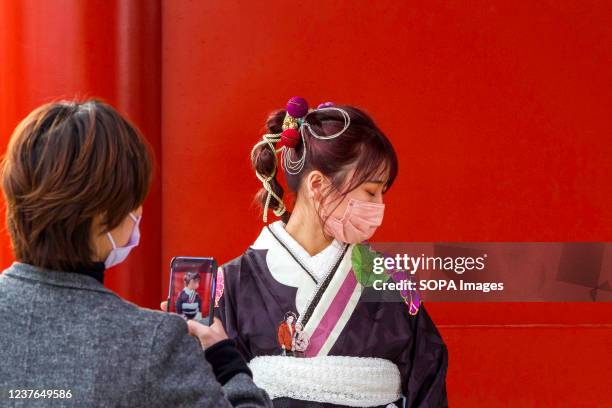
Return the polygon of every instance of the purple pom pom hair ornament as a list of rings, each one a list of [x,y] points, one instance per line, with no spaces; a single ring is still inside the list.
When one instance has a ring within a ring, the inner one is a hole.
[[[332,107],[334,106],[334,103],[332,102],[326,102],[319,104],[317,107],[317,109],[320,109]]]
[[[286,110],[288,114],[294,118],[303,118],[308,112],[308,104],[306,100],[301,97],[295,96],[290,98],[286,106]]]

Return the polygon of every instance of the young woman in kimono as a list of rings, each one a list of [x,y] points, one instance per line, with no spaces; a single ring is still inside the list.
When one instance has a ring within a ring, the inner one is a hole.
[[[249,363],[256,383],[270,394],[276,407],[355,406],[400,406],[404,400],[408,407],[447,407],[445,380],[447,368],[447,348],[416,293],[381,293],[372,288],[371,250],[365,243],[383,221],[383,195],[392,185],[397,173],[397,159],[392,145],[367,114],[356,108],[325,103],[310,111],[304,98],[293,97],[285,109],[272,113],[267,122],[268,132],[252,150],[252,164],[264,188],[257,194],[263,206],[264,224],[270,209],[282,219],[264,226],[255,241],[242,255],[221,267],[216,314]],[[283,203],[283,189],[276,178],[283,170],[289,189],[296,197],[293,210],[290,214]]]
[[[190,320],[196,318],[201,318],[201,312],[202,304],[201,299],[197,291],[200,281],[200,276],[198,272],[190,272],[185,275],[184,280],[185,288],[180,292],[175,305],[176,313],[182,316],[187,320]]]

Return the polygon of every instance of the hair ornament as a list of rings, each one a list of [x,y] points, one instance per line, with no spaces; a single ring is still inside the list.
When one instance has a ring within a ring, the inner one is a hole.
[[[281,133],[281,144],[287,148],[295,148],[299,144],[301,136],[299,132],[296,128],[288,128]]]
[[[350,117],[348,113],[343,109],[332,106],[327,107],[319,108],[308,113],[305,118],[304,122],[302,123],[301,130],[303,137],[305,129],[307,129],[311,135],[319,139],[324,140],[333,139],[339,136],[347,130],[350,125]],[[343,128],[339,131],[333,134],[329,135],[320,135],[315,132],[310,125],[306,120],[309,113],[316,112],[320,112],[323,111],[335,111],[339,112],[342,116],[344,120],[344,124]]]
[[[309,109],[307,101],[303,97],[296,96],[289,99],[286,106],[286,112],[292,117],[297,119],[305,117],[307,114]]]
[[[267,144],[270,148],[274,157],[274,167],[272,173],[268,176],[262,174],[256,169],[255,173],[257,177],[262,183],[263,186],[267,193],[266,199],[263,211],[263,221],[267,223],[267,215],[271,198],[274,197],[279,204],[279,208],[272,210],[276,216],[281,216],[286,210],[284,203],[280,197],[273,191],[270,181],[274,179],[278,167],[278,163],[276,154],[282,150],[282,148],[278,149],[275,148],[275,144],[281,140],[281,134],[266,134],[262,136],[262,140],[257,143],[253,148],[251,152],[251,159],[252,163],[255,163],[255,154],[258,147],[262,145]],[[262,150],[258,153],[261,154]]]
[[[282,152],[282,160],[284,169],[288,174],[295,175],[301,172],[305,164],[307,150],[306,145],[308,137],[306,137],[306,131],[312,136],[321,140],[327,140],[336,138],[345,132],[350,125],[350,116],[345,110],[334,106],[332,102],[326,102],[317,106],[317,108],[306,113],[303,119],[298,119],[299,129],[303,146],[301,154],[298,158],[295,149],[299,144],[299,140],[295,145],[290,144],[286,144]],[[309,115],[315,112],[321,112],[324,111],[335,111],[339,113],[344,120],[344,127],[339,131],[330,135],[320,135],[314,131],[307,119]],[[290,102],[294,99],[293,97]]]
[[[299,120],[291,116],[290,116],[287,112],[283,121],[282,130],[293,129],[298,129],[299,125]]]
[[[255,152],[259,146],[267,144],[274,155],[274,169],[270,176],[263,175],[256,170],[256,175],[262,183],[267,195],[263,211],[263,221],[267,223],[267,214],[272,196],[279,204],[279,208],[272,210],[276,216],[280,216],[287,210],[282,200],[273,190],[270,182],[276,175],[278,163],[276,154],[280,152],[284,170],[289,174],[295,175],[300,173],[304,167],[306,158],[307,144],[306,130],[311,136],[321,140],[327,140],[336,138],[346,131],[350,125],[350,116],[345,110],[337,107],[331,102],[326,102],[318,105],[316,109],[309,110],[307,101],[302,97],[294,96],[286,104],[286,113],[282,126],[282,132],[277,134],[264,134],[261,139],[253,148],[251,152],[251,160],[255,164]],[[308,117],[312,112],[336,111],[344,118],[344,125],[342,130],[331,135],[320,135],[315,132],[307,121]],[[296,149],[300,144],[300,140],[304,144],[301,153],[298,158]]]

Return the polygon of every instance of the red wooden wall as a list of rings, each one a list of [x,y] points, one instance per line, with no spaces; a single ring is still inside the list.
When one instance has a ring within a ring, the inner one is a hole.
[[[33,109],[43,103],[61,99],[96,97],[108,101],[130,117],[146,136],[156,153],[157,159],[161,159],[161,105],[160,101],[161,51],[161,7],[157,1],[139,0],[122,1],[118,0],[52,0],[48,1],[26,0],[0,1],[0,142],[3,152],[14,126]],[[160,275],[161,257],[161,204],[160,169],[158,168],[152,191],[145,205],[141,230],[143,237],[140,247],[133,251],[127,262],[106,275],[107,285],[132,301],[149,306],[158,305],[162,286]],[[9,266],[13,261],[8,235],[3,232],[0,236],[0,267]]]
[[[358,105],[370,111],[395,144],[400,158],[400,176],[386,198],[388,213],[376,240],[405,241],[612,241],[612,124],[608,118],[612,103],[612,5],[600,1],[518,2],[493,1],[412,3],[399,1],[268,2],[127,1],[29,0],[0,2],[0,134],[3,146],[16,122],[37,104],[62,96],[102,96],[129,114],[145,133],[157,151],[159,167],[155,188],[145,207],[143,244],[120,270],[109,272],[111,287],[141,305],[154,307],[167,291],[167,264],[174,255],[212,255],[222,262],[238,255],[256,236],[262,225],[251,199],[259,185],[249,168],[248,155],[269,110],[282,107],[289,96],[302,95],[314,104],[327,100]],[[440,303],[427,305],[449,346],[450,360],[448,384],[451,406],[607,406],[612,398],[612,304],[527,303],[523,304],[480,304]],[[12,261],[6,236],[0,238],[0,261],[4,267]]]

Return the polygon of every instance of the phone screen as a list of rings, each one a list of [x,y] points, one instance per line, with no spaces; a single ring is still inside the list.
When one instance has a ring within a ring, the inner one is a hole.
[[[214,302],[213,298],[215,291],[217,262],[212,258],[174,257],[171,263],[171,267],[168,304],[168,311],[176,313],[180,315],[187,320],[195,319],[205,324],[210,324],[212,317]]]

